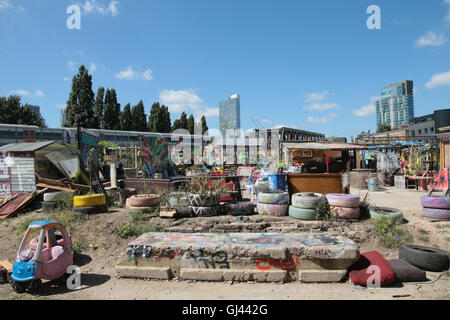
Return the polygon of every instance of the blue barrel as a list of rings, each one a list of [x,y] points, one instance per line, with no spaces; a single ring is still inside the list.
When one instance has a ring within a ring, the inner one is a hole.
[[[269,189],[272,190],[279,190],[286,191],[286,180],[285,175],[281,174],[275,174],[271,175],[268,175],[268,179]]]

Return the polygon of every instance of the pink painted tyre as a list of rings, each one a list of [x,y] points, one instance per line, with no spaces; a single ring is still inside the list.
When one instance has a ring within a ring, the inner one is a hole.
[[[275,204],[270,204],[258,203],[257,206],[257,210],[260,215],[279,216],[287,216],[288,214],[288,204],[283,204],[279,205]]]
[[[258,195],[258,203],[267,204],[271,204],[282,205],[289,204],[289,194],[288,192],[278,191],[274,191],[272,192],[259,192]]]
[[[450,210],[450,196],[423,196],[421,200],[422,206],[425,208],[430,208],[441,209]]]
[[[358,208],[360,204],[360,198],[357,196],[350,195],[346,194],[327,194],[326,197],[331,207],[332,206],[339,207],[354,208]]]
[[[437,220],[450,220],[450,210],[444,209],[427,208],[423,208],[424,216],[427,218]]]
[[[358,219],[360,216],[360,209],[359,207],[355,208],[348,207],[330,206],[331,215],[336,218],[339,219]]]
[[[160,196],[155,194],[151,194],[153,195],[138,195],[132,196],[126,200],[126,207],[151,207],[158,206],[160,203]]]

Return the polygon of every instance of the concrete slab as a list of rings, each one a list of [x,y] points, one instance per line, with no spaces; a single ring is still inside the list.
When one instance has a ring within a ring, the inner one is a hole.
[[[122,273],[125,267],[141,268],[147,277],[152,272],[160,279],[166,277],[165,273],[159,274],[151,268],[168,268],[167,274],[184,280],[282,282],[299,280],[299,270],[345,270],[359,258],[359,247],[352,241],[345,238],[322,233],[271,234],[253,233],[234,233],[224,234],[202,233],[191,234],[173,233],[147,233],[129,243],[127,251],[128,258],[122,262],[118,266]],[[318,280],[322,279],[324,273],[319,273]],[[134,274],[138,271],[134,269],[127,274]],[[306,280],[311,279],[305,274]]]

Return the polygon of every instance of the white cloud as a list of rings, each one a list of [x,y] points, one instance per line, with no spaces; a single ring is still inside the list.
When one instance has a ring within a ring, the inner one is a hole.
[[[304,100],[307,102],[318,102],[323,101],[328,99],[331,94],[327,91],[322,91],[324,92],[313,93],[309,93],[306,99]]]
[[[76,64],[73,60],[69,60],[67,63],[67,66],[70,70],[75,71],[76,71]]]
[[[160,93],[160,97],[162,104],[168,106],[170,112],[176,113],[193,111],[195,118],[199,118],[204,115],[206,117],[215,117],[219,116],[219,108],[209,108],[203,105],[203,100],[196,94],[191,90],[165,90]]]
[[[427,89],[431,89],[436,87],[439,86],[443,86],[450,85],[450,71],[449,71],[441,73],[435,74],[434,74],[429,81],[425,85]]]
[[[433,46],[440,46],[446,43],[447,39],[444,34],[437,35],[436,33],[432,31],[428,31],[425,35],[421,36],[416,42],[415,45],[416,47]]]
[[[82,6],[84,13],[89,14],[93,14],[98,13],[102,15],[106,15],[117,16],[119,12],[118,8],[119,2],[120,1],[112,1],[106,6],[100,3],[95,0],[86,0],[86,1]]]
[[[0,10],[10,10],[22,15],[25,13],[25,9],[23,7],[19,6],[14,6],[11,2],[10,0],[0,0]]]
[[[90,70],[88,70],[92,73],[94,73],[97,69],[97,64],[95,63],[91,63],[90,66]]]
[[[354,115],[361,117],[369,116],[370,115],[376,112],[376,107],[375,102],[380,98],[375,96],[370,98],[370,103],[358,109],[352,111]]]
[[[44,95],[44,94],[41,90],[37,89],[35,91],[35,95],[38,97],[43,97]]]
[[[328,122],[337,117],[338,117],[338,114],[336,113],[331,113],[327,116],[323,117],[314,117],[310,116],[307,118],[307,122],[312,123],[321,123],[323,124]]]
[[[134,71],[132,67],[130,66],[129,65],[128,69],[121,71],[114,76],[118,79],[125,80],[152,80],[153,78],[151,69],[148,69],[143,72],[138,71]]]
[[[12,7],[11,3],[7,0],[4,0],[0,1],[0,9],[7,9],[12,8]]]
[[[308,106],[306,106],[302,109],[309,111],[317,111],[321,112],[332,109],[339,109],[339,105],[335,103],[326,102],[324,103],[314,103]]]
[[[19,89],[11,91],[11,94],[15,95],[24,96],[29,96],[31,93],[29,91],[21,89]]]
[[[71,81],[70,80],[70,78],[68,77],[64,77],[63,80],[67,82]]]

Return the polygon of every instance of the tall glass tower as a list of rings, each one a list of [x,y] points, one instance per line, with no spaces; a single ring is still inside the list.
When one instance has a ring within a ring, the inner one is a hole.
[[[220,131],[225,138],[227,129],[231,129],[236,130],[241,128],[240,117],[240,95],[236,94],[225,100],[219,103],[219,111]]]
[[[413,81],[409,80],[406,80],[383,87],[381,94],[381,99],[376,102],[377,122],[377,126],[385,124],[392,126],[391,128],[401,127],[403,125],[409,125],[414,119],[414,108],[413,85]]]

